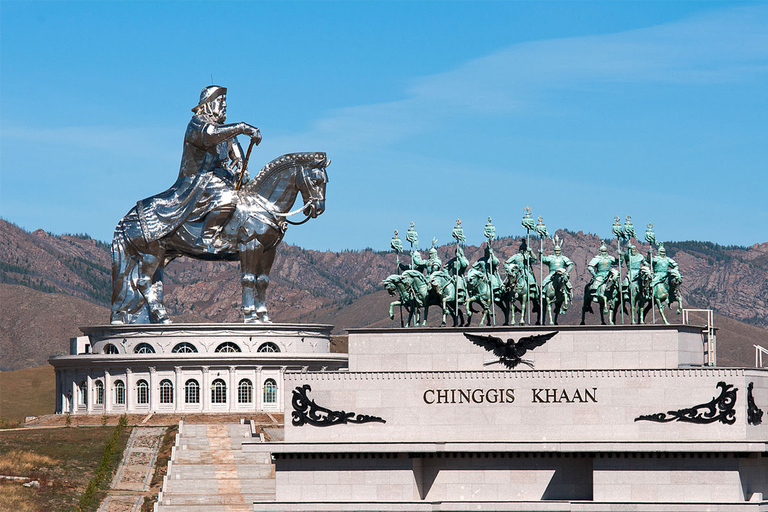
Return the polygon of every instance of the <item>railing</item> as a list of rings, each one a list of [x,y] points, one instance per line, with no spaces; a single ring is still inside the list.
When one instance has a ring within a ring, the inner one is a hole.
[[[768,355],[768,349],[758,345],[752,345],[755,347],[756,351],[756,367],[758,368],[762,368],[763,366],[763,354],[764,354]]]
[[[705,343],[704,358],[704,366],[716,366],[716,336],[713,323],[714,315],[713,310],[709,309],[682,309],[682,320],[683,324],[689,325],[689,313],[705,313],[706,317]]]

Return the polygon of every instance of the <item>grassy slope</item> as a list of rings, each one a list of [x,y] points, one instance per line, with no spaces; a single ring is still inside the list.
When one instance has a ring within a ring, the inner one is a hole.
[[[27,416],[36,416],[54,413],[55,407],[54,397],[55,393],[55,373],[53,367],[48,365],[9,372],[0,372],[0,418],[7,420],[23,420]]]
[[[93,475],[103,454],[105,445],[114,427],[94,427],[90,428],[72,428],[0,430],[0,474],[27,477],[41,482],[39,489],[25,488],[18,482],[0,482],[0,510],[12,510],[18,512],[58,512],[75,511],[77,503]],[[131,429],[125,429],[120,443],[121,454]]]

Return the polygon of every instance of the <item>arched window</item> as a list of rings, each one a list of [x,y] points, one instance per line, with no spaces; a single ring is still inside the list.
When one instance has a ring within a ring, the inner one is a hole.
[[[190,404],[194,403],[195,404],[200,403],[200,385],[195,379],[191,379],[186,381],[185,386],[185,403]]]
[[[106,354],[112,355],[116,354],[120,354],[117,348],[114,344],[111,343],[107,343],[103,348],[103,353]]]
[[[230,342],[226,342],[219,345],[215,350],[215,352],[220,353],[228,353],[241,352],[240,347],[234,343]]]
[[[114,384],[114,389],[115,405],[125,405],[125,385],[122,380],[117,380]]]
[[[253,387],[252,382],[248,379],[243,379],[239,382],[238,389],[238,403],[251,403],[253,400]]]
[[[95,405],[104,405],[104,383],[98,379],[94,384],[95,390]]]
[[[278,345],[272,342],[266,342],[259,346],[257,350],[257,352],[280,352]]]
[[[176,345],[172,350],[173,353],[197,353],[198,351],[194,345],[187,342],[183,342]]]
[[[87,400],[87,385],[85,381],[81,381],[78,386],[79,390],[78,395],[78,405],[86,406]]]
[[[211,400],[213,404],[222,404],[227,402],[226,397],[226,383],[221,379],[217,379],[213,381],[211,388]]]
[[[163,379],[160,384],[160,404],[169,404],[173,403],[173,385],[171,381],[167,379]]]
[[[137,404],[149,404],[149,386],[146,380],[141,379],[137,383]]]
[[[276,382],[272,379],[267,379],[264,383],[264,403],[277,403],[277,387]]]
[[[135,347],[134,352],[134,353],[139,354],[156,353],[154,349],[150,344],[146,343],[140,343]]]

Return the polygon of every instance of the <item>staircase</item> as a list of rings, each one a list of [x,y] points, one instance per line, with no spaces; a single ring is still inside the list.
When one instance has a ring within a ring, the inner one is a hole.
[[[242,442],[260,439],[252,436],[251,424],[211,424],[189,425],[181,421],[169,468],[154,512],[249,512],[253,510],[253,501],[275,500],[275,478],[274,467],[267,455],[243,453]]]

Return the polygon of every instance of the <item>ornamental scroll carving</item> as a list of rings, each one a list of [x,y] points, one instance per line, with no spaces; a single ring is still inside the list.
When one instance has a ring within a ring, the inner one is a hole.
[[[753,395],[753,389],[754,383],[750,382],[748,385],[747,399],[748,405],[747,411],[748,419],[748,423],[751,425],[758,425],[762,423],[763,412],[760,408],[756,406]]]
[[[293,391],[292,404],[294,410],[292,413],[292,424],[295,426],[302,426],[306,424],[314,426],[330,426],[342,424],[353,423],[359,424],[363,423],[374,422],[386,423],[386,420],[379,417],[353,413],[355,412],[335,411],[317,405],[313,400],[308,398],[307,392],[311,391],[311,387],[307,384],[298,387]]]
[[[736,403],[738,388],[733,388],[733,385],[727,384],[721,380],[717,385],[721,390],[720,396],[713,398],[710,402],[691,407],[665,413],[658,413],[638,416],[634,421],[650,421],[664,423],[675,421],[704,424],[714,423],[718,421],[724,424],[731,425],[735,423],[735,412],[734,408]]]

